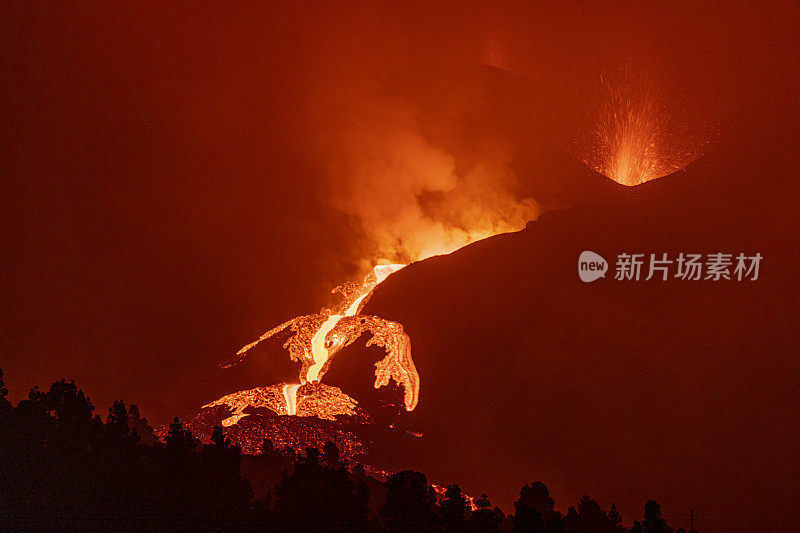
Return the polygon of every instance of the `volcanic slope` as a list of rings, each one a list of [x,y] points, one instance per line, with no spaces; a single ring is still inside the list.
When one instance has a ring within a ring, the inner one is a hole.
[[[364,312],[402,323],[412,340],[414,359],[422,381],[418,409],[402,415],[399,426],[424,435],[414,454],[383,458],[385,468],[419,468],[437,482],[460,482],[473,493],[486,492],[506,510],[522,484],[538,479],[545,481],[559,502],[576,502],[585,492],[607,506],[614,500],[628,520],[640,516],[643,498],[658,498],[668,516],[681,517],[687,509],[707,509],[707,516],[777,516],[800,496],[800,458],[797,453],[800,380],[798,278],[797,156],[788,144],[795,136],[768,129],[731,132],[688,169],[632,189],[615,201],[548,212],[519,232],[497,236],[405,268],[380,285]],[[639,281],[614,280],[616,256],[621,253],[666,254],[673,260],[681,253],[727,253],[763,256],[758,280],[676,280],[674,263],[667,282],[656,276],[647,282],[647,261]],[[368,367],[379,354],[355,345],[337,359],[325,379],[367,405],[369,384],[355,368]],[[610,261],[606,278],[587,285],[577,278],[578,254],[590,249]],[[774,524],[762,530],[783,530]],[[746,522],[753,532],[761,526]]]

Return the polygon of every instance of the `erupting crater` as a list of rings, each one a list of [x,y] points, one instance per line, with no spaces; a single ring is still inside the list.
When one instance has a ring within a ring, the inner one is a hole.
[[[586,141],[581,160],[596,171],[623,185],[635,186],[672,173],[682,169],[700,156],[705,137],[699,124],[690,125],[676,105],[671,107],[664,103],[664,98],[648,79],[633,79],[627,73],[622,80],[602,78],[600,83],[602,99],[594,118],[594,128]]]

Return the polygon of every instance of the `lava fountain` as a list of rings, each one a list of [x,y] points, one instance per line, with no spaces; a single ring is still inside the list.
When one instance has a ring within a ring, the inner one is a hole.
[[[621,81],[600,77],[602,100],[594,120],[595,124],[582,158],[583,162],[598,172],[623,185],[635,186],[680,170],[700,156],[700,149],[704,141],[698,133],[699,128],[690,128],[677,106],[668,107],[653,83],[646,79],[635,79],[626,74]]]

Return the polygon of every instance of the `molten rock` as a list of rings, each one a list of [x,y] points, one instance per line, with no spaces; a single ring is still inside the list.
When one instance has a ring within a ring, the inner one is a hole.
[[[277,449],[291,448],[299,452],[310,446],[321,449],[330,440],[337,445],[343,458],[348,460],[366,453],[366,444],[359,435],[359,427],[371,423],[369,415],[359,407],[356,401],[336,387],[316,383],[300,386],[296,393],[297,409],[296,416],[288,416],[282,384],[254,388],[227,395],[204,406],[186,425],[194,435],[206,441],[215,425],[224,426],[227,437],[247,454],[258,454],[265,439],[270,439]]]

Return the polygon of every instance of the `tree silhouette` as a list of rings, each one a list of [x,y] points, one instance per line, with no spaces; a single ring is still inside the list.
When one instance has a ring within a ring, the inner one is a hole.
[[[494,533],[500,531],[500,524],[502,524],[505,518],[501,510],[496,507],[492,509],[491,504],[486,494],[483,494],[473,502],[478,509],[472,512],[471,523],[471,530],[477,533]]]
[[[622,524],[622,518],[618,511],[614,502],[612,502],[611,507],[608,514],[608,518],[610,523],[612,527],[611,531],[615,533],[623,533],[627,530]]]
[[[322,459],[325,465],[331,468],[339,468],[345,466],[343,462],[341,461],[338,447],[333,443],[334,442],[329,441],[323,446],[323,454]]]
[[[32,477],[29,485],[31,505],[22,502],[23,514],[48,517],[55,516],[75,517],[86,511],[97,513],[99,502],[92,498],[97,488],[97,478],[91,455],[91,445],[103,428],[99,417],[93,417],[94,408],[89,399],[74,383],[62,380],[52,384],[46,393],[36,388],[31,390],[27,400],[23,400],[18,407],[21,416],[17,428],[31,423],[22,439],[20,452],[26,456],[26,464],[16,473],[21,477]]]
[[[570,507],[564,521],[564,525],[566,533],[617,533],[620,520],[615,523],[619,518],[618,513],[613,521],[602,509],[599,504],[586,495],[584,495],[578,504],[577,511],[574,507]],[[617,508],[612,507],[615,513]]]
[[[141,443],[152,446],[159,442],[157,437],[153,429],[148,422],[147,418],[141,417],[139,409],[135,404],[131,404],[128,413],[128,425],[131,430],[136,432],[140,438]]]
[[[299,457],[290,447],[277,452],[271,440],[264,439],[260,455],[244,457],[239,447],[231,443],[220,425],[211,429],[210,442],[203,444],[175,417],[162,443],[137,408],[115,400],[104,422],[95,413],[90,400],[72,381],[58,380],[45,392],[33,387],[26,399],[11,405],[0,374],[0,529],[34,530],[75,529],[198,530],[361,531],[412,532],[497,532],[512,525],[515,532],[626,533],[614,503],[607,514],[586,495],[562,517],[545,485],[539,481],[522,487],[511,525],[500,510],[492,507],[485,494],[474,500],[474,512],[458,485],[449,485],[438,507],[435,493],[424,474],[410,470],[392,474],[385,484],[367,475],[363,467],[356,464],[350,473],[335,444],[327,442],[322,451],[310,447]],[[631,533],[671,533],[658,503],[651,499],[645,504],[643,521],[634,523]],[[242,474],[244,464],[259,476],[260,499],[254,502],[250,484]],[[368,485],[378,494],[370,507]],[[371,507],[376,520],[369,520]]]
[[[470,508],[459,486],[455,484],[450,484],[447,488],[440,505],[440,511],[445,532],[462,532],[468,530],[468,519]]]
[[[249,501],[252,495],[250,484],[241,478],[240,471],[242,459],[241,449],[231,444],[230,440],[225,437],[222,427],[214,426],[210,443],[203,446],[200,457],[201,470],[200,474],[203,481],[201,501],[197,502],[203,507],[205,516],[213,519],[220,520],[244,516],[249,506]]]
[[[121,431],[127,432],[128,428],[127,422],[128,420],[128,413],[123,401],[114,401],[113,405],[109,409],[109,413],[107,416],[106,424],[109,429],[115,428]]]
[[[299,457],[295,462],[291,473],[285,470],[275,491],[276,501],[276,517],[286,531],[344,531],[363,530],[367,523],[367,505],[364,499],[367,495],[354,482],[345,466],[333,467],[322,464],[322,456],[317,448],[307,448],[305,457]],[[329,447],[328,456],[338,456],[338,448],[335,453]]]
[[[5,386],[3,378],[3,373],[1,368],[0,371],[0,416],[9,412],[12,408],[12,404],[7,400],[8,390]]]
[[[660,505],[654,500],[649,499],[644,507],[644,518],[643,522],[634,521],[634,525],[630,532],[634,533],[672,533],[673,529],[668,526],[664,518],[662,517]]]
[[[169,426],[169,430],[165,442],[170,449],[183,451],[192,450],[199,444],[199,440],[194,437],[189,429],[184,429],[182,422],[176,416]]]
[[[563,523],[561,514],[554,510],[554,500],[550,497],[549,492],[545,484],[541,482],[535,482],[523,487],[520,492],[520,497],[515,503],[515,512],[513,520],[513,527],[515,532],[558,532],[563,531]]]
[[[156,514],[160,513],[171,514],[187,520],[195,520],[201,518],[202,510],[198,508],[196,502],[202,493],[202,482],[200,472],[200,462],[196,451],[199,441],[183,425],[176,416],[170,426],[164,445],[160,445],[155,448],[155,455],[158,492],[154,502],[157,507]]]
[[[390,475],[387,483],[388,487],[386,502],[381,512],[384,530],[392,532],[431,531],[436,530],[438,526],[435,506],[436,498],[434,490],[428,483],[425,474],[413,471],[404,471]]]
[[[57,425],[62,431],[66,431],[78,438],[89,434],[89,427],[93,422],[97,428],[99,420],[93,419],[94,407],[89,399],[76,385],[74,381],[67,382],[63,379],[52,384],[47,393],[40,391],[36,386],[29,392],[29,400],[35,407],[55,418]]]

